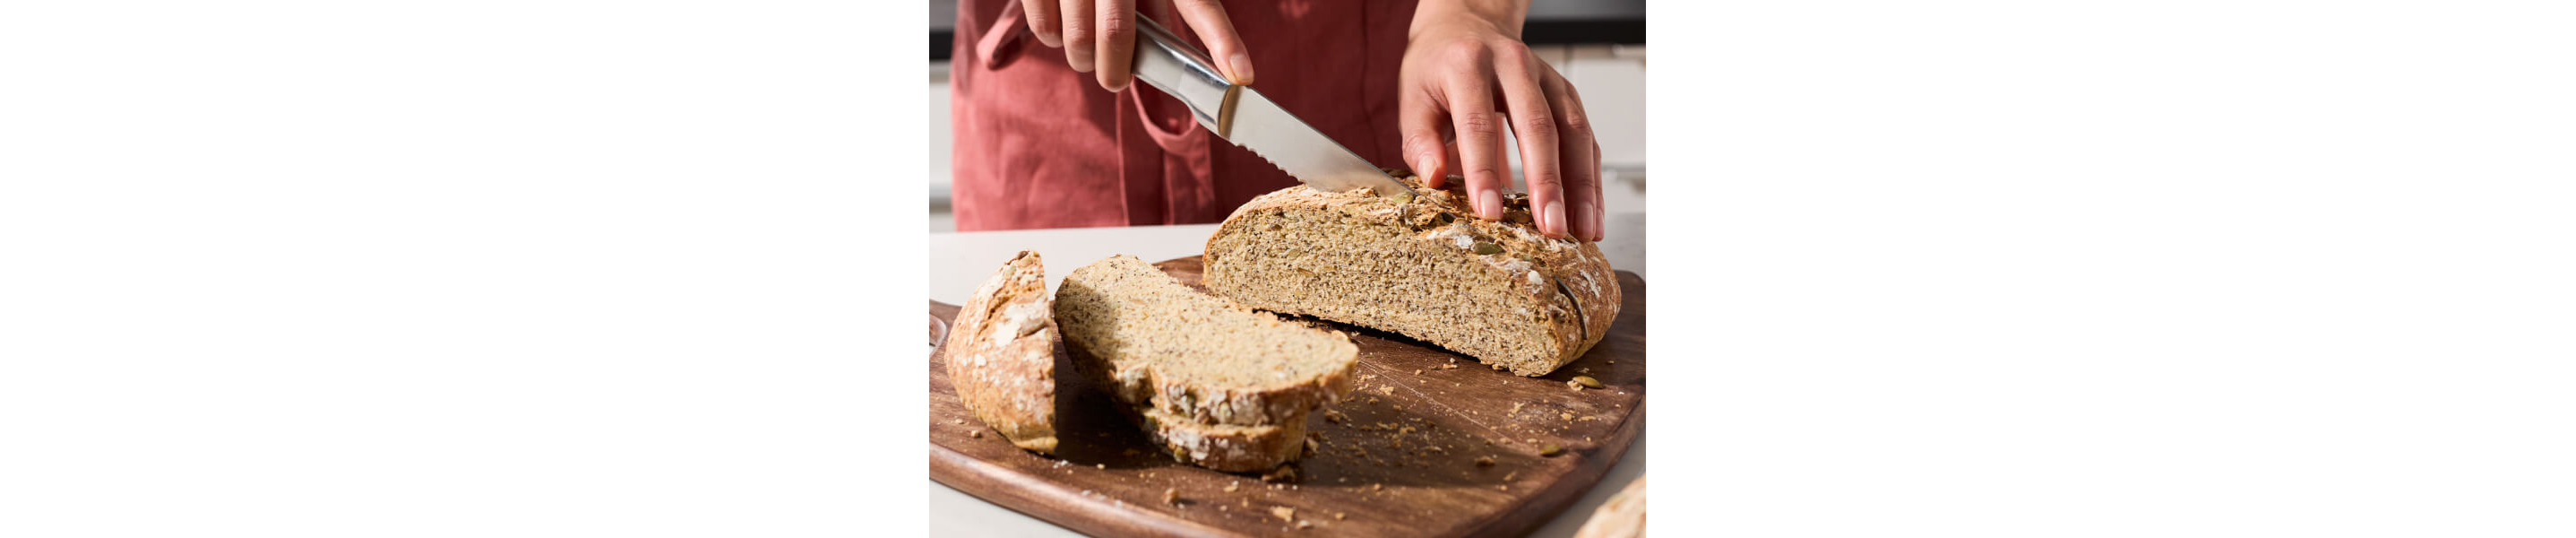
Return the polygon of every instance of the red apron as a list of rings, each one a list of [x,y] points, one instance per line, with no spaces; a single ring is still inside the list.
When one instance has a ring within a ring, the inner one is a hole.
[[[1092,74],[1072,71],[1060,50],[1035,41],[1020,17],[1019,0],[961,0],[950,74],[954,136],[952,202],[957,229],[963,231],[1218,222],[1250,198],[1296,183],[1273,165],[1197,126],[1186,106],[1139,81],[1115,95],[1100,88]],[[1253,60],[1256,90],[1374,164],[1401,166],[1395,85],[1415,0],[1280,0],[1231,2],[1224,6]],[[1184,21],[1158,5],[1138,9],[1204,50]]]

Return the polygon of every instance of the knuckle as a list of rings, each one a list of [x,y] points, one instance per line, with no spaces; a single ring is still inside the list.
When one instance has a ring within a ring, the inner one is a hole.
[[[1404,136],[1400,145],[1410,153],[1423,151],[1437,146],[1439,142],[1436,136],[1423,132],[1415,132]]]
[[[1564,182],[1561,172],[1554,170],[1541,170],[1533,168],[1527,179],[1530,183],[1532,190],[1553,190],[1560,189]]]
[[[1531,114],[1517,122],[1514,128],[1517,135],[1530,138],[1550,140],[1554,139],[1559,135],[1555,121],[1543,114]]]
[[[1478,136],[1490,136],[1499,134],[1500,125],[1498,125],[1493,113],[1480,111],[1466,111],[1459,114],[1457,118],[1458,128],[1462,133]]]
[[[1098,26],[1096,33],[1103,38],[1116,39],[1132,35],[1133,31],[1133,24],[1130,19],[1122,16],[1111,15],[1103,17]]]
[[[1490,57],[1490,51],[1482,44],[1471,42],[1461,42],[1450,46],[1441,52],[1441,58],[1455,65],[1468,65],[1485,63]]]
[[[1594,128],[1585,114],[1579,113],[1563,114],[1564,131],[1566,135],[1588,139],[1593,138]]]

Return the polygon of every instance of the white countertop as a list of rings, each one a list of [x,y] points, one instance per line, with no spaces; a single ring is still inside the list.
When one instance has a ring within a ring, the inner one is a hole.
[[[1216,224],[1194,225],[1055,229],[989,232],[931,233],[929,239],[929,299],[954,304],[963,302],[999,265],[1020,250],[1036,250],[1044,257],[1050,289],[1074,268],[1117,254],[1130,254],[1151,262],[1200,254]],[[975,537],[1076,536],[1069,530],[990,503],[932,481],[928,486],[929,525],[933,535]],[[1595,488],[1530,536],[1547,537],[1571,536],[1601,503],[1642,474],[1645,462],[1646,432],[1641,431],[1636,440]],[[1605,240],[1599,245],[1614,268],[1645,276],[1645,222],[1643,212],[1611,214]]]

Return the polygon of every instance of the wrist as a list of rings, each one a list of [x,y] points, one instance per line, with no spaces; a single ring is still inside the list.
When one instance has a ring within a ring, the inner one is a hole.
[[[1409,28],[1408,38],[1417,36],[1426,29],[1453,24],[1478,24],[1491,27],[1496,33],[1515,40],[1521,39],[1522,28],[1527,12],[1527,0],[1420,0]]]

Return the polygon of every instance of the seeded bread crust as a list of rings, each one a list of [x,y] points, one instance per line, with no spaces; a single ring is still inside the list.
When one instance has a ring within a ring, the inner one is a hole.
[[[1062,325],[1076,370],[1096,381],[1122,401],[1193,422],[1212,425],[1261,426],[1301,423],[1308,411],[1333,403],[1352,390],[1357,351],[1346,335],[1291,322],[1194,290],[1134,256],[1120,255],[1074,270],[1059,287],[1054,308],[1055,320]],[[1209,381],[1211,370],[1237,379],[1222,383]]]
[[[944,345],[948,376],[966,406],[978,420],[1002,434],[1017,447],[1040,453],[1051,453],[1057,445],[1054,415],[1054,350],[1061,334],[1051,315],[1051,303],[1046,293],[1042,260],[1036,252],[1022,251],[990,277],[958,311]]]
[[[1298,185],[1263,195],[1238,208],[1211,237],[1205,252],[1205,283],[1214,293],[1262,310],[1317,317],[1401,334],[1476,358],[1490,366],[1525,376],[1542,376],[1577,358],[1601,341],[1623,300],[1614,272],[1596,245],[1585,241],[1546,238],[1532,225],[1526,196],[1507,198],[1504,221],[1479,220],[1456,181],[1447,189],[1428,189],[1408,172],[1389,170],[1417,191],[1412,197],[1381,197],[1362,192],[1322,192]]]

